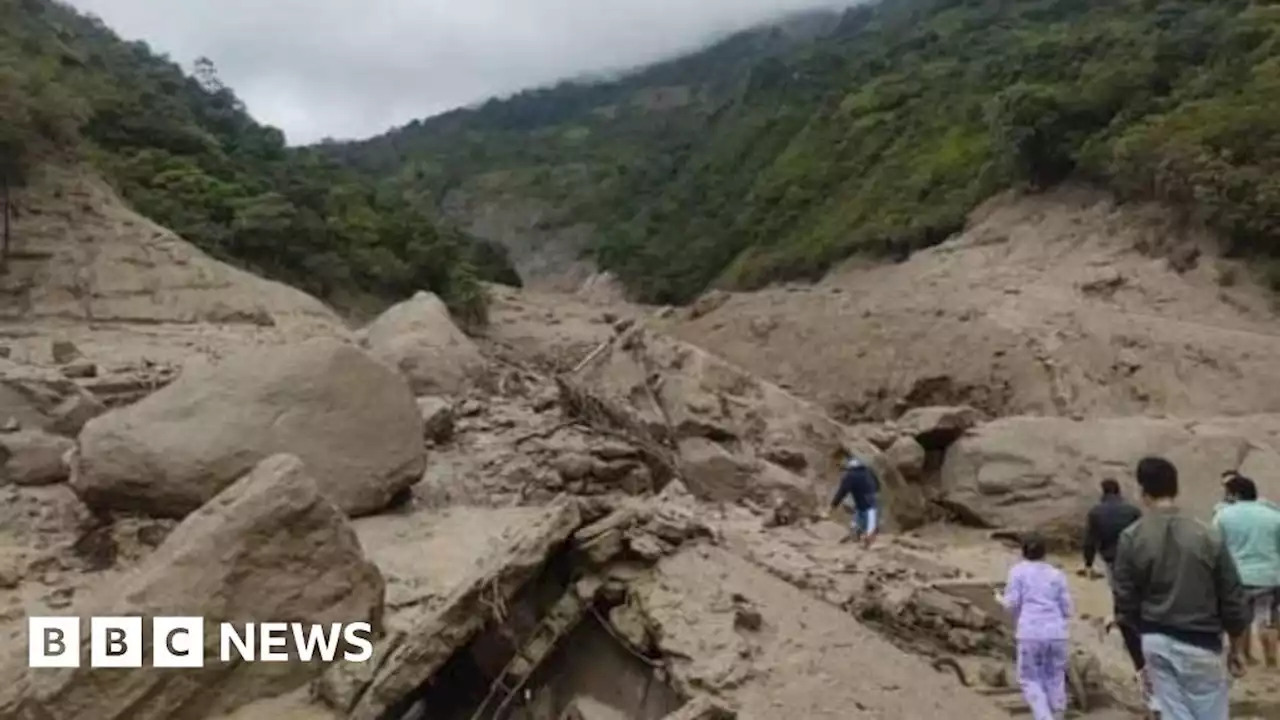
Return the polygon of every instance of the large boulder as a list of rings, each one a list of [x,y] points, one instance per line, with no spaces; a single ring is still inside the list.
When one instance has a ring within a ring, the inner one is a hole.
[[[72,440],[38,430],[26,430],[14,433],[0,434],[0,484],[8,482],[28,486],[53,484],[67,479],[69,472],[65,457],[75,446]]]
[[[486,374],[487,364],[476,344],[455,325],[445,304],[434,293],[418,292],[414,297],[387,310],[364,331],[365,343],[373,355],[403,372],[417,395],[448,395],[460,393],[470,384]]]
[[[91,508],[139,511],[161,517],[181,517],[202,505],[266,457],[284,451],[302,458],[323,493],[353,517],[385,509],[396,494],[420,480],[425,464],[423,419],[404,379],[357,348],[334,339],[317,338],[300,344],[248,351],[217,364],[188,371],[170,385],[135,404],[90,421],[80,436],[80,452],[71,485]]]
[[[310,624],[370,622],[376,632],[381,624],[384,584],[378,569],[366,560],[357,537],[339,509],[322,494],[296,457],[283,455],[266,458],[254,470],[182,522],[146,562],[122,580],[114,580],[74,610],[81,620],[80,668],[28,669],[25,638],[10,638],[8,658],[0,668],[0,717],[51,720],[198,720],[228,712],[256,700],[289,692],[307,683],[327,666],[320,658],[302,662],[291,649],[291,662],[219,662],[220,638],[218,624],[282,621]],[[149,650],[144,651],[144,668],[103,670],[90,667],[89,616],[141,616],[149,648],[151,619],[157,616],[204,617],[204,667],[164,672],[150,667]]]
[[[1269,443],[1265,433],[1245,430],[1280,425],[1280,416],[1259,416],[1246,423],[1238,420],[1185,421],[1147,418],[1098,419],[1085,422],[1045,417],[1015,417],[998,420],[965,434],[948,450],[941,474],[943,502],[971,522],[993,528],[1036,528],[1072,538],[1082,525],[1084,512],[1097,499],[1099,482],[1107,477],[1120,481],[1130,495],[1137,496],[1134,473],[1137,462],[1147,454],[1168,457],[1179,469],[1181,506],[1192,514],[1207,520],[1221,494],[1220,475],[1223,470],[1238,468],[1257,481],[1264,496],[1280,494],[1280,447]]]

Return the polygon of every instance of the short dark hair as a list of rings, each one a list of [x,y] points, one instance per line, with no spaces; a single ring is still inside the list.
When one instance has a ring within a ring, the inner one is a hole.
[[[1046,554],[1046,544],[1043,538],[1035,533],[1028,533],[1021,538],[1021,548],[1023,557],[1028,560],[1035,561],[1043,559]]]
[[[1239,476],[1240,474],[1237,470],[1233,469],[1229,469],[1222,472],[1220,476],[1224,485],[1232,478]]]
[[[1153,499],[1172,499],[1178,495],[1178,474],[1175,466],[1164,457],[1149,456],[1140,460],[1136,469],[1137,482],[1146,496]]]
[[[1104,495],[1120,495],[1120,484],[1114,479],[1109,478],[1101,481],[1100,486],[1101,490]]]
[[[1234,475],[1227,483],[1227,489],[1230,494],[1244,501],[1256,501],[1258,497],[1258,493],[1256,485],[1251,479],[1241,475]]]

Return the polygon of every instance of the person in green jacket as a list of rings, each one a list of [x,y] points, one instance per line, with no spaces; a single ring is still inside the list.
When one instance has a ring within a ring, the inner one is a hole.
[[[1252,633],[1258,636],[1266,666],[1273,670],[1277,665],[1277,646],[1280,641],[1280,512],[1268,503],[1259,501],[1256,484],[1247,477],[1236,475],[1226,481],[1228,503],[1215,514],[1214,521],[1238,569],[1253,615]],[[1251,638],[1246,636],[1241,642],[1245,663],[1255,664]]]

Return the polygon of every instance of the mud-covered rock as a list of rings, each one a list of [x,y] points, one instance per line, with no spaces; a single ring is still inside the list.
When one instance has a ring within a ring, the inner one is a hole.
[[[643,651],[647,651],[650,645],[648,629],[643,615],[633,604],[623,603],[610,609],[608,619],[611,626],[633,648]]]
[[[0,359],[0,423],[12,423],[20,428],[40,429],[73,438],[90,419],[106,411],[105,406],[73,381],[54,371]]]
[[[420,479],[425,461],[422,418],[404,379],[354,346],[333,339],[319,338],[299,344],[248,351],[183,375],[178,380],[140,402],[93,419],[82,432],[73,488],[89,507],[104,510],[133,510],[159,517],[181,517],[199,507],[268,456],[285,451],[301,458],[323,493],[352,516],[380,511],[399,493]]]
[[[456,326],[445,304],[434,294],[420,291],[410,299],[388,309],[366,329],[366,344],[374,356],[396,368],[408,379],[415,395],[454,395],[462,392],[489,372],[487,362],[474,342]]]
[[[64,365],[82,359],[82,354],[80,350],[73,341],[62,339],[51,341],[50,348],[50,355],[54,363],[58,365]]]
[[[72,440],[38,430],[27,430],[14,433],[0,434],[0,483],[9,482],[26,486],[53,484],[66,480],[69,474],[66,456],[76,446]]]
[[[445,398],[430,396],[417,398],[417,403],[423,422],[425,439],[433,443],[443,443],[452,440],[455,427],[455,421],[452,402]]]
[[[701,296],[694,301],[689,308],[688,315],[690,319],[695,319],[703,317],[713,312],[726,304],[731,297],[729,293],[719,290],[711,290]]]
[[[811,513],[817,504],[814,492],[804,479],[772,463],[735,456],[713,441],[697,437],[681,440],[679,446],[679,460],[683,480],[693,494],[705,500],[730,502],[746,498],[771,505],[778,500],[786,501]]]
[[[886,460],[895,467],[902,476],[909,481],[918,481],[923,477],[928,454],[925,449],[914,437],[905,436],[897,439],[885,452]]]
[[[1276,416],[1255,416],[1244,422],[1230,419],[1189,422],[1167,419],[1137,418],[1101,419],[1083,423],[1061,418],[1021,417],[1001,419],[970,432],[948,450],[942,469],[943,502],[969,522],[991,528],[1036,529],[1074,542],[1087,509],[1097,500],[1099,481],[1109,478],[1119,481],[1132,497],[1138,495],[1133,473],[1139,460],[1148,455],[1166,456],[1179,469],[1181,505],[1189,512],[1207,520],[1221,494],[1219,475],[1226,468],[1238,468],[1259,483],[1259,493],[1266,498],[1280,493],[1280,448],[1270,442],[1264,429],[1280,425]]]
[[[219,656],[219,622],[289,621],[307,623],[370,622],[375,631],[379,627],[383,600],[383,580],[377,569],[365,559],[359,541],[341,511],[320,492],[296,457],[279,455],[267,459],[178,526],[155,553],[133,574],[99,589],[77,608],[82,616],[143,616],[145,628],[155,616],[204,617],[204,657]],[[211,663],[178,672],[158,672],[150,666],[106,672],[90,667],[87,625],[81,635],[81,667],[53,672],[28,669],[25,643],[13,643],[0,671],[0,716],[71,720],[90,716],[104,720],[200,720],[299,687],[324,669],[323,660],[301,661],[291,649],[292,661],[280,663]],[[23,715],[39,707],[39,715]]]

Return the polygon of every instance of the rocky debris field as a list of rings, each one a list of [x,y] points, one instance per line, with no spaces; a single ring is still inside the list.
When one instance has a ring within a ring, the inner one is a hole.
[[[598,298],[496,289],[491,325],[465,334],[435,296],[419,292],[357,331],[326,323],[298,326],[221,322],[201,309],[220,295],[173,291],[190,302],[188,314],[144,323],[41,317],[34,302],[0,333],[0,631],[7,639],[0,666],[0,719],[241,720],[706,720],[812,718],[1006,717],[1026,712],[1012,676],[1013,636],[991,593],[1016,558],[995,536],[1044,527],[1069,551],[1101,478],[1128,481],[1140,456],[1164,452],[1182,468],[1187,506],[1204,515],[1216,500],[1221,469],[1239,467],[1271,494],[1280,492],[1280,409],[1237,386],[1251,366],[1224,350],[1218,368],[1185,376],[1194,387],[1180,394],[1167,387],[1139,409],[1099,386],[1077,387],[1075,405],[1036,405],[1046,381],[1027,368],[1026,385],[1002,396],[950,392],[968,382],[966,346],[945,347],[952,379],[924,382],[936,391],[898,394],[920,366],[898,360],[903,385],[875,385],[874,350],[840,349],[843,364],[861,371],[838,395],[822,391],[851,377],[827,362],[808,322],[856,333],[860,323],[899,318],[875,282],[974,253],[1026,269],[1054,254],[1069,279],[1081,247],[1137,272],[1084,304],[1097,313],[1165,271],[1121,250],[1103,231],[1133,232],[1115,209],[1075,200],[1050,207],[995,208],[950,245],[866,276],[856,303],[881,310],[837,321],[792,310],[747,352],[727,340],[754,302],[847,295],[829,287],[737,297],[713,294],[685,310],[641,308]],[[25,616],[32,614],[202,615],[209,621],[371,622],[376,638],[369,662],[209,663],[199,671],[27,669]],[[1118,639],[1099,632],[1110,609],[1105,586],[1071,574],[1080,611],[1073,630],[1072,717],[1133,718],[1137,691]],[[853,450],[875,467],[884,484],[886,534],[870,551],[841,541],[846,520],[816,521],[834,489],[842,453]],[[1236,717],[1276,717],[1275,683],[1256,672],[1235,688]],[[24,298],[56,298],[60,274],[29,260]],[[1027,228],[1059,224],[1078,243],[1035,250]],[[1218,404],[1189,402],[1217,372],[1234,377]],[[1049,323],[1038,304],[988,306],[999,317]],[[138,222],[108,207],[86,227],[123,233]],[[284,318],[311,303],[274,290],[259,297]],[[961,277],[961,265],[917,276],[941,289]],[[1084,313],[1055,295],[1055,310]],[[1164,382],[1135,372],[1131,383]],[[798,365],[776,360],[785,347]]]

